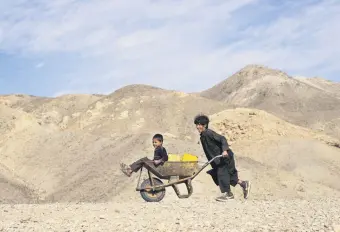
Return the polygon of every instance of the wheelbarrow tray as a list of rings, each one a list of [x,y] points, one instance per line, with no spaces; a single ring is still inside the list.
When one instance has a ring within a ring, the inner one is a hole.
[[[159,165],[157,166],[151,162],[145,162],[144,167],[157,177],[161,179],[165,179],[169,180],[171,177],[178,176],[179,178],[183,178],[193,176],[201,167],[199,166],[197,161],[168,161],[163,164],[164,165]]]

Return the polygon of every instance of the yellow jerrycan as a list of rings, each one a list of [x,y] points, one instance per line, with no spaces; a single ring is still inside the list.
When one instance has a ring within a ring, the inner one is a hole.
[[[181,159],[180,155],[176,154],[168,154],[168,162],[179,162]]]
[[[188,153],[184,153],[181,158],[181,161],[184,162],[196,162],[198,161],[198,157],[194,155]]]

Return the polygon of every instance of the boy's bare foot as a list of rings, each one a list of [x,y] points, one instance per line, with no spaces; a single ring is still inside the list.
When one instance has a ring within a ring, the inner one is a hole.
[[[120,166],[121,166],[121,170],[126,176],[130,177],[132,173],[132,171],[130,167],[125,164],[122,163]]]

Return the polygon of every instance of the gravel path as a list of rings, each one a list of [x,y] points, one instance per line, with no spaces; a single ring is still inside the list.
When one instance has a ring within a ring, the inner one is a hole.
[[[24,205],[0,205],[1,216],[0,221],[0,231],[39,231],[43,232],[56,231],[78,231],[82,232],[91,231],[340,231],[340,199],[290,200],[267,201],[235,200],[226,203],[214,202],[211,198],[197,200],[189,199],[158,203],[150,203],[138,202],[91,204],[92,203],[68,204]]]

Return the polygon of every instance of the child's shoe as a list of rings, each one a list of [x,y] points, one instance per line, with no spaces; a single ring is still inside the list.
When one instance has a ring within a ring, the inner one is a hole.
[[[250,182],[251,181],[243,181],[241,184],[242,190],[243,188],[244,199],[247,199],[250,191],[250,185],[251,187]]]
[[[234,196],[232,192],[230,191],[231,192],[222,193],[222,195],[216,198],[216,201],[220,201],[224,202],[229,200],[234,199]]]

